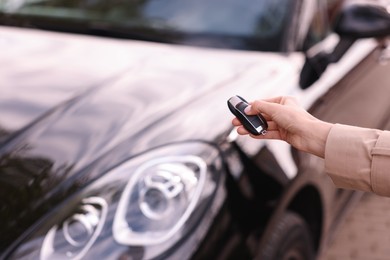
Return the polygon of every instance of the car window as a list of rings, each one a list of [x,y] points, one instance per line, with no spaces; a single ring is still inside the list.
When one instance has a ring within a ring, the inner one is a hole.
[[[318,1],[318,8],[314,14],[311,20],[309,27],[308,33],[307,33],[303,49],[308,49],[312,46],[324,39],[326,36],[330,34],[332,29],[332,25],[334,24],[337,19],[337,15],[341,8],[343,4],[344,0],[328,0],[324,1]]]
[[[297,1],[291,0],[213,0],[147,0],[143,1],[131,0],[50,0],[43,1],[35,0],[0,0],[1,24],[13,24],[49,29],[101,34],[131,38],[147,39],[156,41],[210,46],[211,47],[224,47],[242,49],[254,49],[266,51],[282,51],[286,33],[290,24],[289,20],[293,15],[291,6]]]

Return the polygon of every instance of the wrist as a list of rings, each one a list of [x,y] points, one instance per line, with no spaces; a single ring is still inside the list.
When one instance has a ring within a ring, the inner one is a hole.
[[[333,125],[334,124],[326,122],[319,120],[315,120],[308,124],[308,131],[307,138],[306,142],[308,142],[305,151],[320,157],[324,159],[325,152],[325,148],[328,135]]]

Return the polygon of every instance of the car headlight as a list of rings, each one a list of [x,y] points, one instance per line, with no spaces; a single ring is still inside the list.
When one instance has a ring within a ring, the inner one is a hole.
[[[127,245],[148,245],[161,243],[171,238],[184,224],[188,219],[198,202],[205,183],[207,171],[207,166],[205,161],[199,157],[195,156],[176,156],[157,159],[141,165],[129,180],[119,202],[113,225],[113,235],[117,242]]]
[[[74,259],[81,259],[88,251],[96,240],[101,231],[107,215],[107,204],[105,200],[99,197],[89,197],[82,200],[80,206],[73,215],[63,221],[62,226],[54,225],[45,236],[40,255],[40,259],[61,259],[65,258]]]
[[[10,257],[19,259],[28,258],[40,259],[44,260],[49,259],[113,258],[118,258],[124,255],[137,255],[137,259],[147,259],[155,257],[165,252],[187,237],[190,230],[197,228],[214,197],[218,188],[223,170],[222,161],[218,150],[209,144],[198,142],[191,142],[171,145],[159,148],[126,161],[108,171],[105,175],[91,183],[74,194],[54,210],[48,213],[34,229],[30,230],[29,236],[15,250]]]

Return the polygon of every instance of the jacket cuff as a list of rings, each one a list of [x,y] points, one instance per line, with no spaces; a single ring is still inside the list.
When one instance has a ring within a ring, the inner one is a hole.
[[[373,191],[371,184],[371,151],[375,144],[379,134],[379,130],[375,130],[338,124],[335,124],[331,129],[328,136],[325,149],[325,169],[332,180],[337,187],[348,189],[353,189],[365,191]]]
[[[371,153],[372,155],[371,178],[373,191],[377,194],[383,196],[390,196],[390,131],[382,131],[378,139],[374,148],[373,148]]]

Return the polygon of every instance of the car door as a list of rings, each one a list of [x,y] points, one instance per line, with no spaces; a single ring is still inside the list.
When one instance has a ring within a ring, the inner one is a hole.
[[[390,130],[390,104],[388,101],[388,93],[390,93],[390,73],[389,75],[390,67],[389,57],[390,49],[387,45],[382,45],[373,50],[367,57],[352,70],[348,73],[332,88],[324,95],[313,104],[309,111],[315,116],[328,122],[380,129]],[[334,206],[330,217],[334,220],[342,215],[342,213],[346,210],[348,202],[352,197],[354,192],[342,189],[336,189],[333,194],[334,198]],[[307,157],[311,155],[301,154],[301,156]],[[314,157],[310,160],[317,160]],[[338,223],[336,220],[331,223]]]

